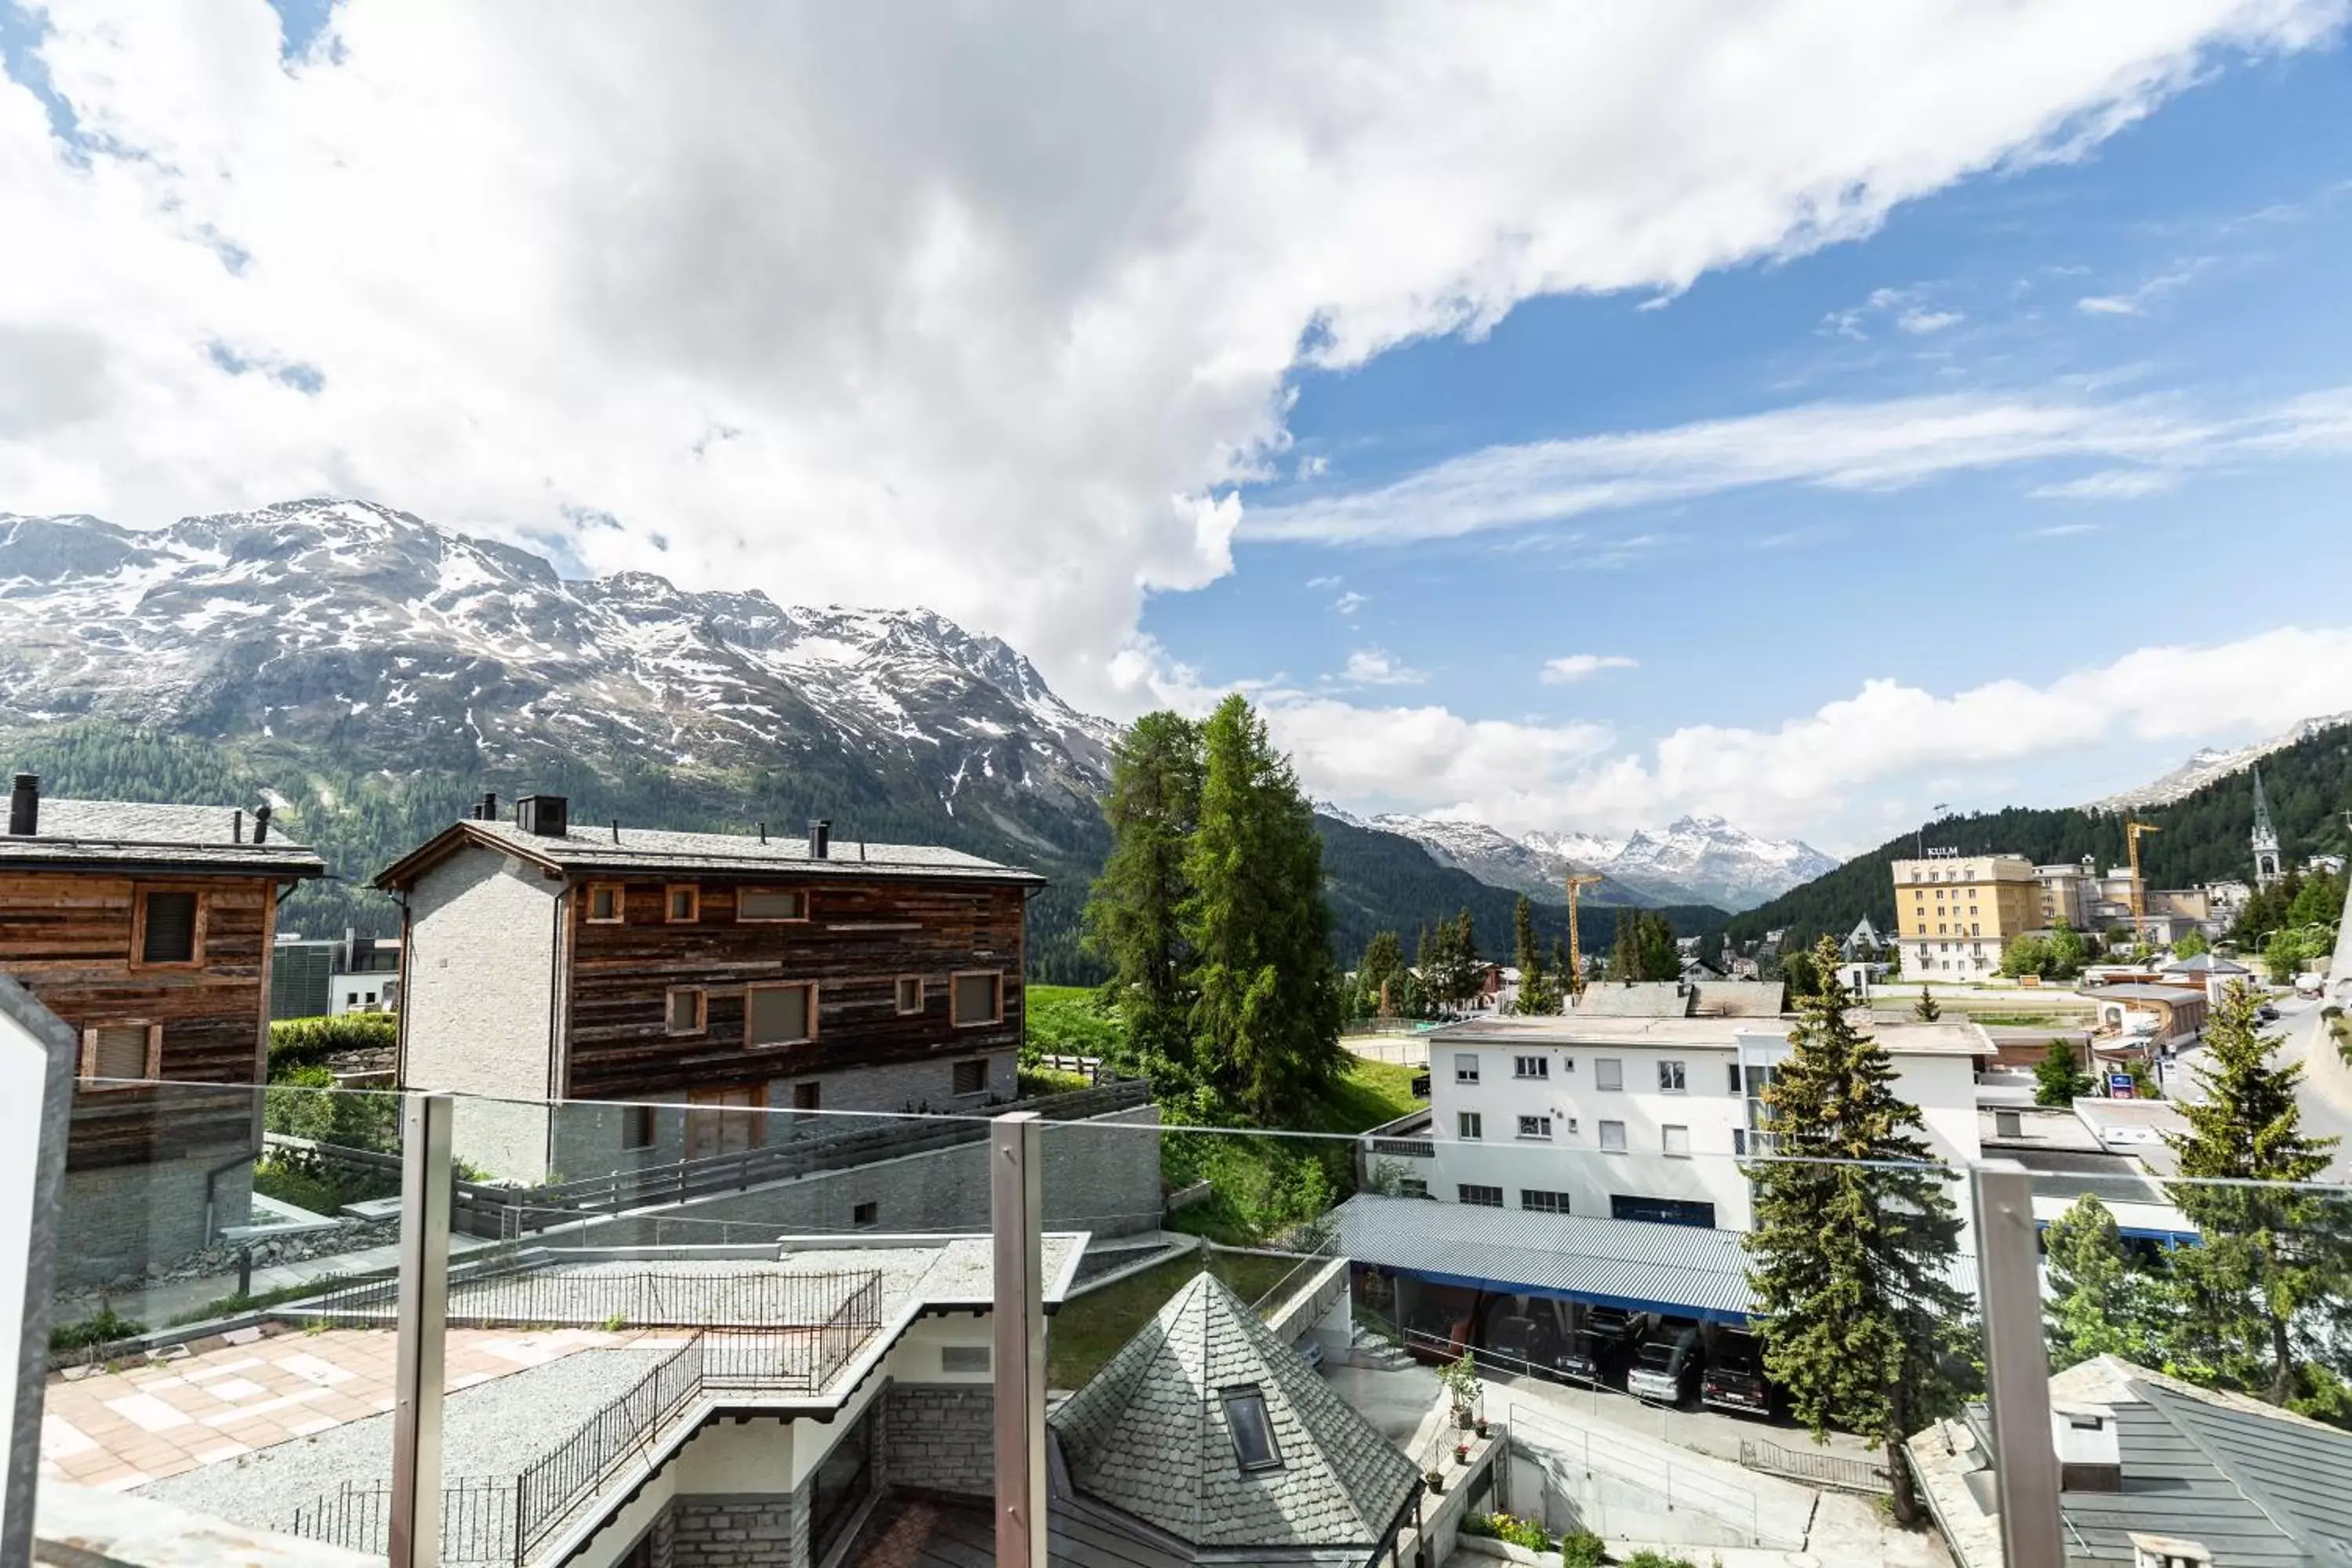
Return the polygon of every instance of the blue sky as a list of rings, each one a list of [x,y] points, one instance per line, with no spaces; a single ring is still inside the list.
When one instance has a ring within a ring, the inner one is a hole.
[[[2352,219],[2352,0],[2053,0],[2011,7],[1667,0],[1635,7],[1465,7],[1440,0],[1217,0],[1124,15],[1051,7],[580,6],[551,34],[526,10],[448,0],[218,0],[200,12],[116,0],[0,1],[0,510],[93,513],[135,527],[313,494],[352,495],[545,551],[570,572],[656,571],[688,587],[759,587],[781,602],[926,606],[1018,646],[1072,703],[1115,719],[1249,692],[1315,794],[1349,806],[1476,817],[1513,831],[1622,830],[1701,811],[1841,851],[1880,842],[1933,806],[2078,801],[2352,702],[2345,469],[2352,452],[2352,329],[2336,298]]]
[[[2223,457],[2184,475],[2084,457],[2022,460],[1864,489],[1772,482],[1434,540],[1242,542],[1234,574],[1201,591],[1154,598],[1144,626],[1212,683],[1256,679],[1345,685],[1349,656],[1373,647],[1425,679],[1389,689],[1470,711],[1550,721],[1601,721],[1633,741],[1691,725],[1756,726],[1848,696],[1866,674],[1943,693],[2011,679],[2035,683],[2160,642],[2215,643],[2337,616],[2352,569],[2352,493],[2341,451],[2315,458]],[[1660,308],[1654,292],[1541,299],[1521,305],[1486,338],[1420,342],[1349,372],[1296,376],[1295,451],[1278,476],[1243,492],[1253,510],[1374,490],[1459,455],[1496,447],[1738,420],[1800,405],[1953,396],[2105,406],[2133,404],[2220,421],[2352,383],[2352,313],[2342,308],[2352,241],[2352,62],[2340,48],[2223,72],[2074,162],[1969,180],[1901,208],[1871,237],[1709,274]],[[2179,760],[2182,742],[2104,735],[2095,745],[1917,784],[1902,811],[1948,798],[1964,807],[2073,802],[2137,782]],[[2033,492],[2121,468],[2168,487],[2107,499]],[[1545,659],[1581,652],[1638,661],[1568,685],[1542,680]],[[2213,740],[2249,739],[2248,725],[2226,710],[2208,715]]]

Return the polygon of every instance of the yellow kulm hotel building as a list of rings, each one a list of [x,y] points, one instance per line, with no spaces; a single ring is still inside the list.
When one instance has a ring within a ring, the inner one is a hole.
[[[1892,865],[1904,975],[1952,980],[1979,980],[1998,972],[2006,942],[2045,923],[2041,883],[2032,861],[2014,854],[1967,856],[1932,853],[1922,858],[1895,860]]]

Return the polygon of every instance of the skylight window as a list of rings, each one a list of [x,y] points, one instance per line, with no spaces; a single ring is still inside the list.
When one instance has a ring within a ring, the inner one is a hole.
[[[1223,1390],[1222,1399],[1239,1468],[1244,1472],[1282,1468],[1284,1463],[1272,1431],[1263,1394],[1255,1384]]]

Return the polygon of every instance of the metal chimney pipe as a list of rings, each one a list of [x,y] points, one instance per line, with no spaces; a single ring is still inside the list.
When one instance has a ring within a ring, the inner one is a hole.
[[[266,803],[254,809],[254,843],[258,846],[266,841],[273,808]]]
[[[496,821],[498,817],[498,797],[495,792],[486,792],[482,797],[479,811],[479,820]]]
[[[239,844],[244,843],[244,823],[245,814],[242,808],[238,808],[233,812],[232,827],[232,842]]]
[[[21,773],[15,775],[11,799],[8,832],[10,836],[22,837],[37,836],[37,830],[40,779],[33,773]]]
[[[825,859],[829,858],[830,819],[810,819],[808,825],[808,858],[814,859]]]

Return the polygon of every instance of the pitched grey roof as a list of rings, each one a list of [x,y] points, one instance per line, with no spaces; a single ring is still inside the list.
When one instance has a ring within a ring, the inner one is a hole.
[[[1571,1011],[1577,1016],[1678,1017],[1690,1016],[1696,997],[1692,988],[1680,982],[1631,982],[1596,981],[1588,985]]]
[[[2217,1568],[2336,1568],[2352,1561],[2352,1435],[2239,1402],[2224,1403],[2147,1378],[2134,1378],[2126,1384],[2136,1402],[2115,1402],[2124,1486],[2122,1493],[2067,1492],[2061,1505],[2078,1539],[2071,1561],[2130,1563],[2132,1531],[2201,1542],[2213,1552]]]
[[[1132,1515],[1194,1546],[1278,1548],[1378,1544],[1385,1539],[1420,1486],[1418,1469],[1224,1286],[1204,1272],[1185,1287],[1051,1417],[1073,1488],[1082,1496]],[[1283,1463],[1277,1468],[1244,1472],[1237,1458],[1221,1395],[1242,1385],[1260,1392]]]
[[[2172,973],[2210,974],[2227,976],[2250,974],[2252,970],[2209,952],[2169,962],[2162,966],[2161,973]]]
[[[283,837],[274,825],[267,842],[253,844],[253,814],[228,807],[51,798],[40,800],[37,833],[31,836],[0,835],[0,866],[106,867],[121,868],[308,877],[325,874],[324,861],[310,848]]]
[[[408,868],[455,834],[505,849],[563,871],[577,874],[612,873],[766,872],[797,880],[814,877],[909,878],[1044,883],[1038,873],[942,847],[874,843],[835,837],[827,859],[811,859],[807,839],[638,828],[623,824],[616,837],[612,826],[575,824],[560,838],[527,833],[512,822],[466,819],[375,878],[380,887],[406,881]]]

